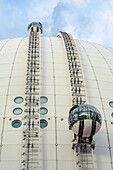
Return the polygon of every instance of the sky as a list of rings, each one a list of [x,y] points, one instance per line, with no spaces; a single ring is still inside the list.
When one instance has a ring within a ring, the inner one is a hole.
[[[39,21],[42,23],[43,27],[43,35],[41,36],[56,36],[56,35],[59,31],[63,31],[71,33],[74,38],[93,42],[113,48],[113,0],[0,0],[0,39],[12,38],[17,37],[23,37],[28,36],[27,28],[29,24],[33,21]]]

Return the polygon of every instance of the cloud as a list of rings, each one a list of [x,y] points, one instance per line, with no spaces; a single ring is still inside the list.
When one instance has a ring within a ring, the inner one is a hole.
[[[16,1],[10,0],[10,2],[7,0],[0,0],[0,7],[1,5],[0,16],[1,23],[0,32],[0,37],[2,38],[6,38],[23,36],[27,36],[27,27],[30,22],[34,21],[38,21],[42,22],[44,31],[44,35],[54,36],[60,31],[64,31],[68,32],[72,34],[74,38],[79,39],[81,39],[91,41],[113,47],[113,34],[112,30],[113,26],[113,1],[111,0],[97,0],[93,1],[89,0],[48,0],[42,0],[44,1],[36,0],[29,1],[27,0],[21,1],[14,0]]]
[[[45,35],[46,33],[50,35],[52,32],[51,30],[53,22],[52,19],[52,15],[55,7],[57,6],[58,2],[57,0],[52,1],[50,0],[46,1],[42,1],[39,3],[36,2],[38,1],[34,1],[34,3],[29,4],[29,7],[27,11],[26,10],[28,21],[30,22],[35,21],[39,21],[43,24],[44,30]]]
[[[95,17],[93,18],[95,19],[91,18],[92,22],[92,25],[89,25],[89,29],[92,31],[88,34],[86,34],[87,36],[87,40],[99,43],[104,45],[111,46],[113,47],[113,40],[112,42],[113,36],[113,30],[112,32],[113,24],[113,13],[112,9],[113,9],[109,4],[109,6],[105,4],[102,6],[104,7],[100,9],[102,10],[97,11],[95,15],[91,17]]]
[[[73,0],[70,4],[64,3],[60,3],[55,7],[52,16],[53,14],[53,25],[52,30],[54,30],[54,34],[57,33],[59,28],[63,31],[70,32],[73,36],[73,37],[77,39],[81,39],[91,41],[105,45],[109,46],[113,46],[112,40],[113,38],[112,27],[113,29],[113,15],[112,8],[111,4],[104,0],[104,3],[103,1],[97,2],[97,0],[93,2],[87,0],[87,1],[82,0],[80,3],[75,3],[75,1]],[[98,7],[97,5],[98,3]]]
[[[52,0],[44,1],[40,1],[39,3],[35,0],[33,2],[29,3],[28,8],[26,12],[28,17],[31,18],[35,18],[33,17],[37,18],[36,17],[43,19],[43,18],[48,16],[52,13],[55,6],[57,5],[58,1],[57,0],[51,1]]]

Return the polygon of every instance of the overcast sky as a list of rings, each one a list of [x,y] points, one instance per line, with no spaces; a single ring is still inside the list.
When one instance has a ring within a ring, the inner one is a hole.
[[[0,0],[0,39],[18,37],[23,37],[28,36],[27,29],[28,24],[32,22],[33,21],[40,21],[43,25],[43,35],[46,36],[56,36],[56,35],[59,31],[63,31],[71,33],[75,39],[80,39],[90,41],[111,47],[113,47],[113,0]]]

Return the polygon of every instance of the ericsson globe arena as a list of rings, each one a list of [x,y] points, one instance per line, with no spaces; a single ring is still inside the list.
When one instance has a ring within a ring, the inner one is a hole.
[[[28,37],[20,38],[16,38],[0,40],[0,111],[0,169],[7,170],[59,170],[81,170],[90,169],[94,170],[113,169],[113,49],[97,44],[80,40],[75,40],[71,34],[64,32],[59,32],[56,37],[43,37],[43,25],[39,22],[32,22],[28,27]]]

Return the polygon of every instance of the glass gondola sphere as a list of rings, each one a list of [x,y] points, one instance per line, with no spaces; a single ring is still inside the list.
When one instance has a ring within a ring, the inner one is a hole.
[[[42,24],[39,22],[33,22],[28,25],[28,30],[32,27],[37,27],[41,29],[42,29]]]
[[[70,109],[69,114],[69,128],[70,126],[72,130],[73,130],[76,135],[80,129],[81,130],[82,130],[85,135],[86,133],[88,137],[88,134],[91,134],[91,130],[92,132],[93,128],[95,128],[95,132],[96,134],[99,130],[101,126],[102,122],[102,118],[100,113],[97,108],[93,106],[88,104],[84,104],[84,105],[75,106]],[[81,129],[80,128],[80,123],[84,124],[83,125]]]

